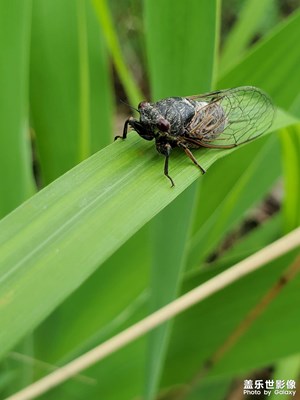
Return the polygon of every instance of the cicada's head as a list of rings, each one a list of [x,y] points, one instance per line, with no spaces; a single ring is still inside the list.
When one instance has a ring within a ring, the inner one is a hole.
[[[153,131],[145,124],[144,124],[140,121],[137,120],[133,118],[130,118],[128,121],[129,125],[144,139],[149,141],[153,140],[155,136]]]
[[[149,132],[151,132],[154,137],[159,133],[164,133],[170,131],[170,123],[163,117],[155,106],[149,102],[143,101],[138,106],[138,111],[140,114],[140,124]]]

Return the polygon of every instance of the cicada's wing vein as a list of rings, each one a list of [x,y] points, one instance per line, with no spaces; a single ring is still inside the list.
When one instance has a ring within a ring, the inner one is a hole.
[[[199,144],[208,147],[233,147],[251,140],[259,136],[267,130],[272,124],[274,117],[275,110],[269,97],[262,90],[249,86],[231,89],[218,91],[196,96],[189,97],[189,99],[196,101],[199,105],[198,109],[188,128],[188,136]]]

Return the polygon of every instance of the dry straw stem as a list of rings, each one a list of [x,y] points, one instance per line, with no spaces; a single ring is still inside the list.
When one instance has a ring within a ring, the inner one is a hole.
[[[74,360],[68,364],[6,399],[7,400],[26,400],[35,398],[40,395],[55,387],[114,352],[148,332],[154,328],[208,297],[214,293],[246,275],[258,269],[267,263],[300,246],[300,228],[298,228],[261,250],[199,286],[135,324],[93,349]]]

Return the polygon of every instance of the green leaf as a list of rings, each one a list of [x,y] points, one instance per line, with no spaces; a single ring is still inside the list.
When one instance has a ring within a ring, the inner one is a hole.
[[[219,1],[214,0],[208,3],[202,0],[190,0],[186,3],[168,0],[160,3],[158,13],[158,4],[148,0],[145,4],[145,21],[147,33],[146,40],[149,63],[150,79],[153,100],[174,96],[189,96],[210,90],[214,75],[214,62],[218,38],[217,33],[219,22],[217,18],[219,11]],[[195,37],[201,37],[205,35],[206,40],[195,41]]]
[[[153,312],[177,297],[182,277],[183,268],[185,264],[186,248],[187,239],[190,232],[195,196],[195,185],[192,185],[153,220],[152,231],[153,256],[150,285],[151,284],[150,312]],[[158,385],[165,358],[165,354],[167,349],[169,336],[172,323],[169,322],[151,332],[149,336],[149,344],[147,354],[146,388],[148,398],[152,398]]]
[[[171,339],[162,383],[166,388],[174,384],[194,385],[199,381],[196,379],[206,362],[225,342],[236,329],[251,309],[259,303],[266,293],[278,280],[283,272],[293,261],[297,252],[293,252],[269,264],[264,268],[244,278],[237,283],[230,286],[176,318],[174,325],[174,332]],[[255,321],[250,327],[224,355],[218,361],[201,382],[202,384],[213,377],[229,377],[267,366],[284,356],[298,351],[299,324],[297,324],[297,308],[299,301],[297,294],[299,282],[299,273],[297,278],[288,284]],[[206,281],[211,277],[221,272],[220,268],[212,269],[202,272],[197,272],[187,279],[184,286],[184,292]],[[288,331],[285,326],[293,326]],[[288,313],[282,312],[288,308]],[[184,370],[179,366],[185,365]]]
[[[274,216],[270,217],[266,222],[262,222],[258,227],[236,240],[232,247],[231,247],[224,252],[226,253],[221,255],[221,259],[214,264],[214,268],[220,265],[223,269],[226,266],[230,266],[235,264],[239,261],[246,258],[251,255],[278,239],[278,235],[282,230],[282,212],[280,212]]]
[[[232,380],[228,377],[222,378],[224,377],[220,378],[202,382],[201,381],[199,385],[195,385],[191,391],[186,398],[186,400],[197,400],[201,399],[218,400],[222,400],[226,398],[232,384]]]
[[[280,136],[282,147],[282,156],[284,177],[285,195],[283,204],[284,216],[284,230],[287,232],[295,228],[300,225],[300,210],[299,206],[300,202],[300,126],[296,125],[289,128],[283,129]]]
[[[253,85],[263,88],[273,99],[278,106],[285,107],[290,106],[298,95],[300,90],[300,82],[298,78],[298,69],[300,62],[300,48],[298,45],[300,33],[300,12],[299,10],[282,23],[261,41],[251,49],[241,62],[219,79],[218,84],[218,88],[224,88],[243,85]]]
[[[218,11],[217,1],[190,0],[186,3],[179,0],[166,0],[158,4],[150,0],[145,2],[145,22],[147,34],[146,39],[151,87],[154,100],[174,95],[179,96],[189,95],[210,90],[212,84],[218,23],[217,17]],[[153,259],[152,263],[150,311],[152,312],[176,298],[185,262],[187,240],[189,236],[193,212],[194,201],[197,187],[193,185],[180,196],[154,219],[152,226]],[[147,354],[145,399],[154,399],[158,386],[167,348],[171,325],[167,323],[157,329],[149,335],[149,345]],[[195,44],[195,38],[198,36],[207,38]],[[201,73],[198,72],[201,64]]]
[[[255,142],[245,149],[241,149],[231,158],[221,160],[213,168],[211,174],[204,177],[203,182],[203,187],[199,195],[194,233],[190,246],[189,262],[190,267],[204,260],[229,230],[243,218],[245,213],[251,205],[255,205],[263,197],[279,175],[280,169],[278,147],[274,142],[273,147],[257,148],[259,143]],[[300,33],[299,26],[300,13],[298,12],[252,49],[247,56],[219,81],[218,87],[231,87],[246,83],[255,84],[266,89],[279,103],[289,107],[296,99],[300,90],[300,80],[289,79],[291,68],[297,68],[300,61],[300,55],[299,46],[295,45]],[[279,64],[276,60],[277,54],[282,54],[286,52]],[[296,46],[293,52],[287,51],[285,46],[292,46]],[[272,74],[266,73],[270,67],[270,60],[272,60]],[[278,90],[278,82],[282,82],[283,90]],[[255,191],[251,190],[255,185]]]
[[[37,330],[35,343],[36,357],[51,363],[64,363],[71,360],[80,353],[103,341],[128,324],[131,317],[147,301],[149,296],[147,289],[149,278],[149,256],[150,250],[148,230],[147,226],[142,229],[129,240],[105,262],[59,307],[55,311]],[[76,319],[67,317],[76,310]],[[60,330],[55,329],[57,319],[59,322]],[[49,344],[49,333],[53,339]],[[125,262],[130,255],[130,263]]]
[[[119,247],[142,226],[174,199],[195,180],[199,177],[200,173],[184,154],[177,152],[172,159],[172,174],[177,185],[173,190],[162,173],[162,160],[153,148],[152,144],[141,140],[136,135],[130,135],[126,141],[114,143],[82,163],[45,188],[23,204],[0,222],[0,325],[7,328],[0,332],[0,351],[2,355],[15,344],[20,338],[33,329]],[[203,163],[206,168],[219,158],[233,151],[224,151],[213,149],[201,150]],[[276,128],[292,123],[293,119],[282,114],[275,124]]]
[[[79,160],[81,161],[88,157],[91,153],[90,134],[90,118],[89,111],[90,107],[89,96],[89,80],[90,82],[89,71],[88,46],[87,33],[87,24],[85,0],[77,0],[78,40],[79,66],[79,108],[80,112],[79,123]]]
[[[219,74],[221,75],[239,60],[244,53],[251,40],[256,33],[261,21],[270,7],[271,0],[249,0],[243,3],[243,7],[234,26],[229,33],[226,39],[223,50],[219,68],[220,68]]]
[[[293,380],[297,382],[300,370],[300,358],[299,354],[294,354],[296,355],[291,356],[279,361],[276,366],[272,378],[274,381],[279,380],[284,380],[286,384],[288,380]],[[278,399],[278,395],[273,392],[270,397],[271,400],[275,400]],[[286,400],[292,397],[288,394],[284,395],[281,395],[281,399]],[[291,388],[292,390],[296,390],[296,386],[295,388]]]
[[[0,147],[1,151],[0,164],[0,176],[1,188],[0,213],[1,217],[9,212],[31,195],[34,191],[34,185],[31,168],[30,133],[28,119],[28,94],[30,31],[31,9],[31,1],[25,0],[20,4],[16,2],[0,2],[0,45],[2,61],[0,65],[0,132]]]
[[[123,84],[127,95],[131,103],[135,106],[142,100],[143,96],[134,80],[133,76],[127,67],[124,59],[122,53],[121,49],[114,26],[113,18],[112,17],[106,0],[93,0],[93,4],[95,9],[104,34],[107,45],[111,53],[116,69]]]
[[[270,137],[256,141],[234,153],[232,157],[223,160],[212,167],[212,173],[204,177],[197,204],[197,213],[194,231],[189,244],[189,250],[188,263],[190,268],[200,264],[214,251],[226,234],[244,218],[244,213],[253,205],[266,195],[280,174],[280,155],[278,141],[276,137]],[[254,186],[256,190],[251,190]],[[264,171],[263,175],[260,171]]]
[[[43,183],[47,184],[78,163],[85,156],[93,153],[111,141],[112,100],[107,58],[98,24],[90,3],[82,0],[75,1],[67,0],[63,2],[57,0],[42,2],[34,0],[33,7],[30,95],[32,119],[35,130]]]

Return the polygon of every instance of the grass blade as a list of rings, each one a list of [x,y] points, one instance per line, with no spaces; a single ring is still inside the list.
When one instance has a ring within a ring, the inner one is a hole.
[[[49,2],[42,2],[33,0],[33,9],[31,59],[30,96],[32,120],[36,136],[37,147],[41,170],[42,183],[46,184],[52,181],[78,163],[82,157],[97,151],[112,141],[112,97],[107,58],[97,20],[90,3],[67,0],[63,2],[56,0]],[[84,10],[83,15],[78,8],[79,3]],[[86,25],[86,33],[81,31]]]
[[[90,96],[89,89],[90,82],[89,71],[88,44],[87,31],[87,24],[85,0],[77,0],[77,10],[78,32],[78,38],[79,46],[78,44],[79,62],[79,103],[80,101],[79,109],[80,113],[79,120],[79,161],[82,161],[90,155],[91,155],[90,132],[90,116],[89,111],[90,107],[89,100]]]
[[[220,243],[226,234],[244,218],[246,212],[253,205],[258,203],[268,192],[280,173],[280,156],[278,140],[274,137],[267,140],[262,140],[253,143],[249,146],[236,152],[231,159],[224,159],[221,166],[216,165],[212,167],[212,174],[204,177],[198,200],[197,215],[195,218],[195,224],[194,231],[189,244],[189,250],[188,263],[190,268],[201,264],[206,258],[210,256]],[[261,171],[265,171],[262,177]],[[226,181],[222,179],[226,175]],[[250,190],[255,186],[256,190]],[[260,176],[259,180],[256,178]]]
[[[159,99],[173,95],[180,96],[209,91],[212,85],[218,28],[218,1],[212,1],[208,3],[202,0],[189,0],[188,5],[179,0],[168,0],[157,4],[150,0],[145,2],[145,21],[147,36],[146,38],[151,87],[154,99]],[[185,263],[186,245],[190,232],[196,189],[194,184],[156,217],[152,225],[153,258],[152,267],[150,313],[176,298]],[[163,367],[170,331],[169,323],[158,328],[150,335],[146,373],[145,397],[152,400],[155,396]],[[196,36],[205,36],[207,40],[199,41],[195,47]],[[198,72],[201,64],[201,73]]]
[[[300,84],[297,73],[300,62],[300,48],[298,44],[300,32],[300,12],[299,10],[268,34],[263,40],[253,47],[240,63],[235,66],[223,76],[219,79],[218,88],[224,88],[249,84],[263,88],[273,99],[278,106],[285,107],[290,106],[291,104],[298,95],[300,88]]]
[[[246,50],[251,40],[257,31],[258,27],[266,13],[271,3],[271,0],[259,1],[261,0],[249,0],[244,3],[243,7],[239,15],[236,23],[227,36],[224,46],[220,63],[220,77],[225,72],[241,58]]]
[[[113,26],[113,22],[108,5],[106,0],[93,0],[93,3],[107,43],[107,45],[111,53],[115,66],[130,102],[134,107],[142,100],[143,96],[135,82],[133,77],[130,71],[129,71],[123,58],[119,42],[117,37],[116,32]]]
[[[12,2],[0,2],[0,46],[2,58],[0,65],[0,85],[1,89],[0,98],[0,147],[2,151],[0,159],[0,178],[1,186],[0,217],[8,213],[31,195],[34,191],[34,185],[31,168],[30,135],[28,117],[29,60],[30,40],[31,1],[27,0],[19,4]]]
[[[285,190],[285,196],[283,205],[284,221],[284,231],[287,232],[300,225],[300,210],[299,206],[300,202],[300,125],[296,125],[289,128],[283,129],[280,136],[282,147],[282,154]]]

